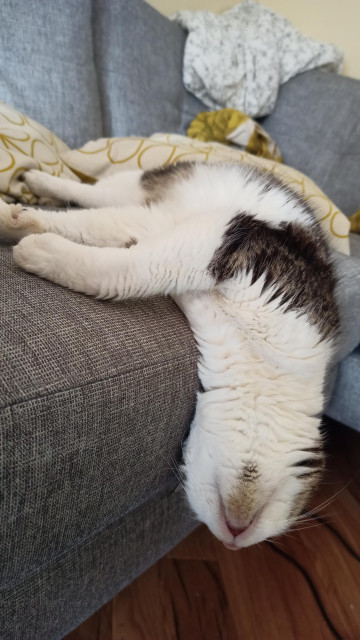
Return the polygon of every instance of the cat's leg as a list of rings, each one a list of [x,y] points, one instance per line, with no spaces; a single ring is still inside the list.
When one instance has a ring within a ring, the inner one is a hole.
[[[44,197],[55,198],[63,202],[71,202],[85,208],[98,208],[116,205],[121,206],[133,204],[142,204],[144,197],[140,181],[143,171],[120,171],[108,177],[101,179],[93,185],[77,182],[73,180],[56,177],[44,172],[36,170],[29,170],[24,175],[24,180],[30,189],[32,193],[40,197]]]
[[[79,243],[92,245],[100,247],[121,247],[128,246],[148,236],[160,233],[174,224],[170,216],[158,209],[154,211],[142,206],[112,207],[101,209],[58,211],[53,211],[30,208],[22,205],[8,205],[4,203],[0,205],[0,236],[11,242],[16,242],[31,234],[54,233]]]
[[[14,249],[15,262],[25,269],[66,287],[101,298],[123,299],[182,293],[186,291],[207,290],[215,286],[215,279],[208,268],[221,237],[223,225],[217,216],[208,214],[190,219],[171,230],[151,238],[142,241],[128,249],[102,248],[79,245],[54,234],[34,235],[24,238]]]

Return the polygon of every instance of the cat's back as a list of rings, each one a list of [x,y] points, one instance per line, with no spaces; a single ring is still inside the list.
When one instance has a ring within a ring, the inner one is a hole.
[[[283,332],[290,350],[292,345],[296,346],[296,334],[308,335],[313,344],[320,340],[332,340],[337,334],[339,326],[338,310],[335,300],[335,274],[327,244],[313,209],[300,195],[269,173],[247,166],[231,164],[197,164],[185,163],[167,174],[168,192],[164,198],[176,203],[187,211],[203,214],[208,212],[210,225],[212,216],[220,217],[223,223],[220,228],[218,246],[207,268],[216,283],[215,288],[222,296],[227,313],[244,318],[254,327],[263,321],[266,333],[275,331],[275,324],[282,329],[275,332],[280,339]]]
[[[182,162],[146,172],[142,175],[141,184],[145,194],[145,198],[148,203],[152,202],[176,205],[184,211],[195,214],[217,214],[226,221],[231,217],[241,212],[245,212],[257,219],[273,226],[285,222],[296,221],[304,225],[311,225],[315,219],[314,213],[304,200],[272,174],[252,166],[233,163],[206,163]]]

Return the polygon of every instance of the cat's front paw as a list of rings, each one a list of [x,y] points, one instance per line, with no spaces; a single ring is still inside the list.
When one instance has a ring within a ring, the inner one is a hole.
[[[22,178],[24,182],[29,188],[32,193],[38,196],[49,196],[47,184],[47,179],[49,176],[44,172],[37,170],[33,169],[27,171],[23,174]]]
[[[55,234],[49,233],[45,233],[40,235],[34,234],[28,236],[24,238],[14,247],[13,252],[14,259],[16,264],[25,270],[51,280],[58,281],[59,257],[63,257],[64,252],[64,248],[63,244],[68,242]],[[65,256],[66,254],[66,246],[65,248]]]
[[[41,233],[42,231],[41,225],[37,219],[34,216],[31,208],[25,207],[21,204],[9,204],[2,202],[0,204],[0,234],[1,238],[9,242],[16,242],[30,233]]]
[[[62,180],[45,172],[33,169],[25,172],[22,177],[30,192],[38,197],[39,204],[43,206],[60,206],[63,201],[61,194],[61,184]]]
[[[40,235],[30,235],[23,239],[13,249],[14,262],[25,270],[63,286],[91,295],[97,295],[99,286],[97,280],[96,255],[98,248],[79,245],[53,233],[44,233]]]

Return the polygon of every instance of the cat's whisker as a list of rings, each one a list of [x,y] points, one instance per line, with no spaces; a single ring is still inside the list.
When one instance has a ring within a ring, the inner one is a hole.
[[[296,536],[292,535],[292,531],[290,528],[290,530],[285,532],[281,534],[283,538],[284,537],[288,537],[294,540],[296,540]]]
[[[283,548],[286,546],[284,543],[280,542],[275,538],[273,538],[269,537],[264,540],[264,542],[270,543]]]
[[[319,523],[309,524],[305,526],[299,527],[295,527],[290,529],[290,533],[291,531],[292,533],[320,527],[324,526],[324,523],[320,523],[322,522]]]
[[[311,518],[312,519],[317,519],[317,516],[312,514],[306,514],[302,516],[299,516],[295,521],[296,523],[309,522]],[[322,520],[325,520],[325,518],[337,517],[339,515],[335,512],[331,512],[333,513],[327,513],[322,516]]]
[[[317,513],[325,508],[335,500],[341,493],[347,489],[349,485],[353,482],[354,478],[352,478],[346,483],[347,484],[343,487],[332,496],[327,499],[313,509],[309,510],[306,515],[313,515]]]
[[[160,452],[158,452],[158,456],[159,454],[167,464],[167,466],[162,469],[170,470],[175,476],[181,486],[184,487],[184,479],[183,475],[180,470],[173,455],[169,454],[171,464],[168,464],[169,462],[165,455]]]

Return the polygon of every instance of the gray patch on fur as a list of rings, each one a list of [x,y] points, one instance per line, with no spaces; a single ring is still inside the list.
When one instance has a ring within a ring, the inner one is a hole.
[[[208,268],[212,276],[219,282],[232,278],[240,271],[248,272],[252,271],[252,283],[265,274],[264,290],[271,286],[276,288],[271,300],[279,298],[284,312],[295,311],[300,314],[306,313],[310,322],[318,327],[324,339],[336,336],[339,328],[339,318],[334,296],[335,282],[334,270],[330,259],[328,250],[319,225],[315,220],[310,229],[294,222],[283,222],[278,228],[274,228],[244,212],[238,214],[229,222],[220,245],[216,251]]]
[[[259,477],[259,473],[257,465],[254,463],[247,463],[242,471],[240,479],[244,482],[250,483],[255,482],[257,481]]]
[[[186,180],[193,174],[195,163],[191,162],[179,162],[179,163],[147,171],[141,176],[140,183],[145,193],[145,202],[148,204],[161,201],[167,194],[169,188],[176,182],[181,182],[182,180]]]

